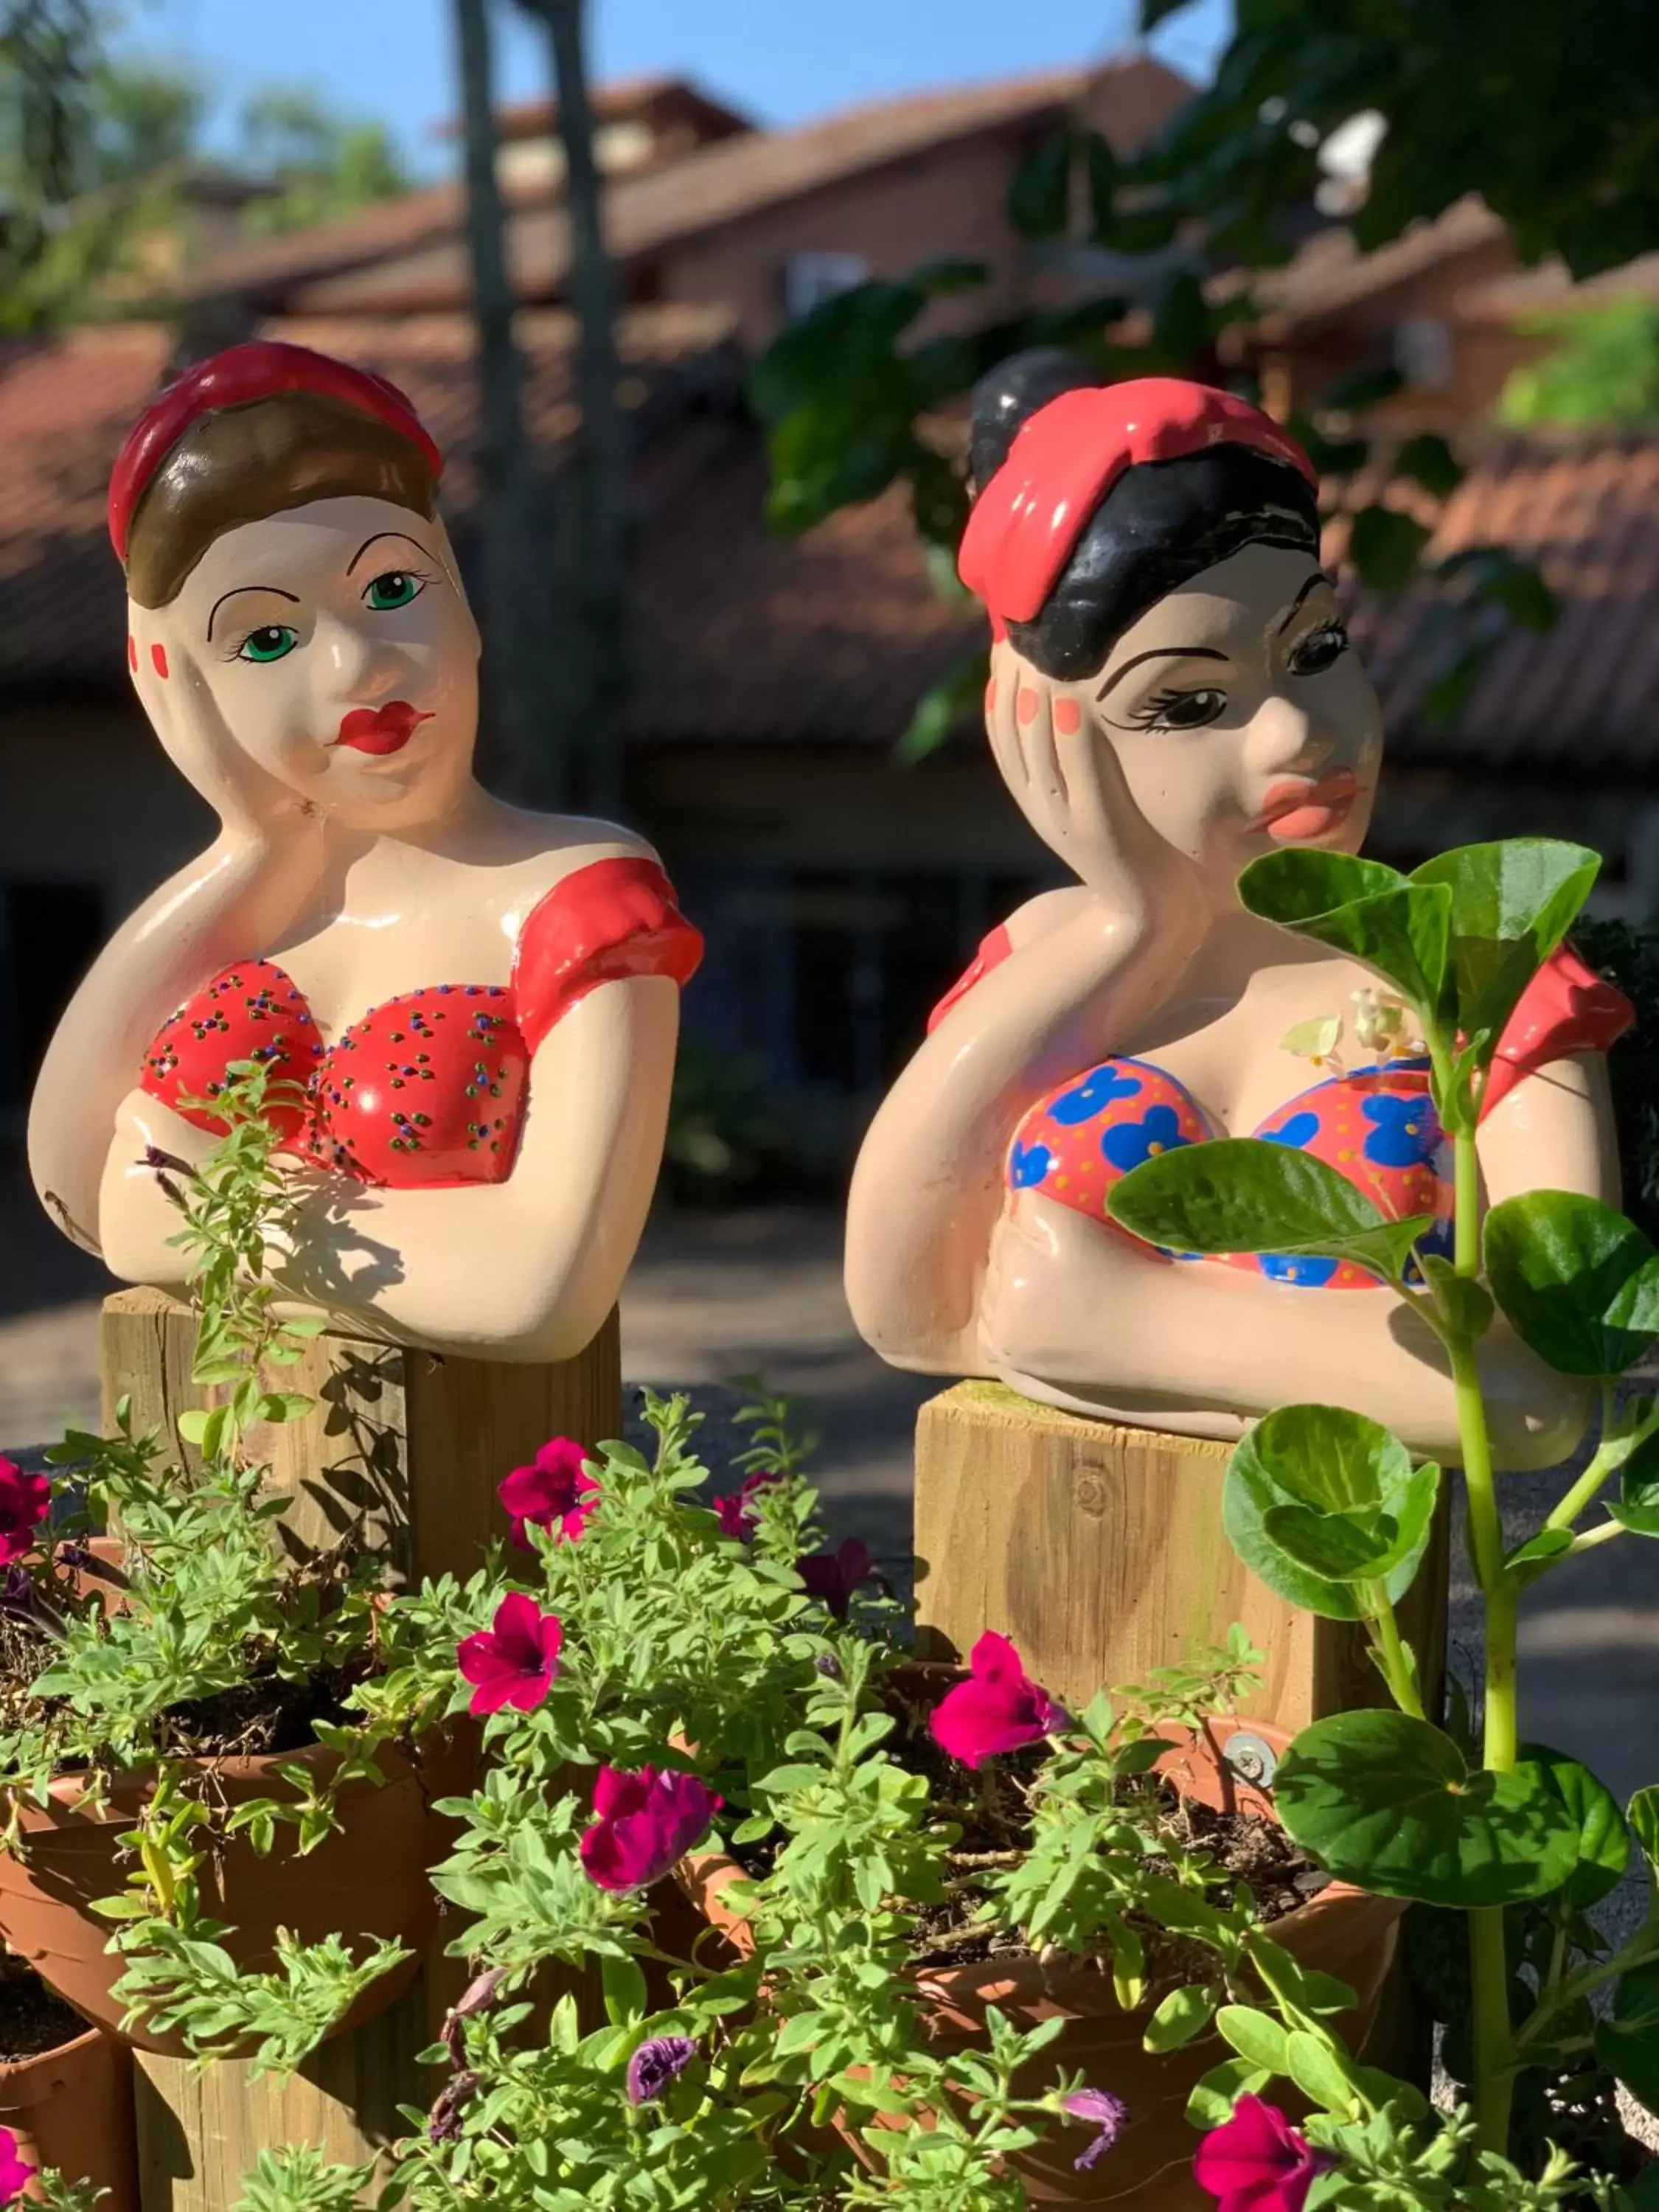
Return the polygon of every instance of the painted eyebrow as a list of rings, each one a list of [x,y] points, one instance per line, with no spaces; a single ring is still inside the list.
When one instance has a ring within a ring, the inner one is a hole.
[[[281,587],[259,585],[236,587],[223,594],[216,601],[209,617],[206,635],[209,641],[212,640],[214,623],[220,610],[228,601],[245,592],[262,592],[281,597],[296,605],[300,603],[297,595]]]
[[[1282,635],[1288,627],[1309,595],[1321,585],[1333,585],[1333,580],[1322,569],[1315,572],[1305,582],[1277,627],[1275,635]]]
[[[407,533],[386,532],[375,534],[361,545],[350,562],[345,573],[349,576],[370,547],[387,538],[394,538],[411,546],[425,559],[433,558],[426,548]]]
[[[1218,649],[1197,647],[1170,647],[1161,648],[1152,648],[1135,656],[1122,665],[1106,682],[1096,694],[1097,700],[1102,700],[1135,667],[1153,658],[1206,659],[1226,662],[1231,657]]]

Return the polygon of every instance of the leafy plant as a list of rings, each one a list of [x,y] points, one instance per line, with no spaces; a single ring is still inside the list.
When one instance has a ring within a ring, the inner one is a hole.
[[[125,1401],[107,1438],[73,1431],[48,1457],[59,1468],[54,1545],[10,1572],[4,1595],[14,1691],[0,1741],[0,1786],[9,1848],[27,1851],[21,1808],[46,1802],[55,1774],[76,1771],[89,1810],[105,1805],[115,1776],[135,1769],[151,1778],[129,1845],[134,1862],[125,1893],[97,1902],[126,1965],[117,1987],[131,2021],[177,2031],[198,2057],[253,2040],[258,2063],[292,2068],[312,2050],[365,1988],[406,1955],[386,1944],[356,1960],[338,1936],[309,1948],[285,1939],[275,1972],[241,1974],[222,1944],[234,1931],[205,1910],[202,1869],[228,1838],[245,1833],[258,1853],[311,1851],[336,1825],[338,1796],[350,1782],[382,1779],[375,1755],[386,1735],[346,1711],[350,1691],[379,1665],[381,1561],[343,1542],[331,1555],[296,1564],[279,1549],[273,1525],[283,1507],[251,1447],[258,1431],[302,1417],[311,1401],[268,1385],[267,1372],[294,1365],[322,1322],[279,1317],[265,1255],[285,1206],[276,1109],[284,1102],[262,1066],[240,1063],[212,1106],[227,1132],[198,1170],[157,1155],[150,1163],[179,1206],[198,1322],[191,1378],[213,1401],[176,1424],[185,1452],[173,1457],[158,1432],[138,1433]],[[322,1767],[295,1759],[280,1770],[283,1792],[222,1807],[203,1750],[225,1749],[260,1717],[262,1707],[295,1714],[336,1757]],[[103,1526],[118,1533],[120,1562],[103,1581],[88,1547]]]
[[[1659,1891],[1652,1885],[1659,1795],[1644,1790],[1625,1812],[1582,1765],[1518,1739],[1516,1620],[1522,1591],[1594,1545],[1659,1534],[1659,1409],[1644,1395],[1620,1399],[1619,1380],[1659,1346],[1659,1254],[1638,1228],[1611,1208],[1580,1194],[1535,1190],[1482,1211],[1476,1135],[1484,1089],[1501,1031],[1528,984],[1573,924],[1596,873],[1593,854],[1548,840],[1461,848],[1404,876],[1377,863],[1309,850],[1285,850],[1247,868],[1239,891],[1249,911],[1372,966],[1407,1002],[1431,1062],[1433,1101],[1454,1152],[1455,1245],[1450,1259],[1416,1249],[1427,1219],[1389,1223],[1347,1184],[1269,1144],[1243,1139],[1169,1152],[1126,1175],[1108,1201],[1121,1224],[1158,1245],[1203,1252],[1293,1249],[1353,1260],[1406,1302],[1438,1338],[1454,1378],[1473,1563],[1486,1604],[1482,1733],[1478,1748],[1430,1714],[1393,1611],[1419,1571],[1440,1478],[1379,1425],[1338,1407],[1298,1406],[1272,1413],[1233,1453],[1225,1480],[1225,1525],[1245,1563],[1280,1595],[1316,1613],[1362,1621],[1396,1710],[1337,1714],[1304,1729],[1279,1765],[1274,1790],[1287,1831],[1334,1874],[1468,1918],[1468,1973],[1451,1982],[1451,2055],[1474,2091],[1474,2130],[1435,2139],[1447,2190],[1412,2195],[1389,2166],[1405,2138],[1386,2109],[1358,2124],[1328,2099],[1309,2138],[1343,2159],[1311,2203],[1472,2203],[1510,2152],[1524,2159],[1534,2194],[1500,2201],[1623,2203],[1624,2171],[1573,2178],[1571,2161],[1543,2142],[1547,2092],[1599,2069],[1647,2103],[1659,2100]],[[1549,1368],[1600,1385],[1601,1438],[1587,1468],[1527,1541],[1505,1549],[1478,1346],[1500,1318]],[[1611,1951],[1585,1913],[1623,1874],[1633,1837],[1649,1866],[1650,1907],[1638,1930]]]

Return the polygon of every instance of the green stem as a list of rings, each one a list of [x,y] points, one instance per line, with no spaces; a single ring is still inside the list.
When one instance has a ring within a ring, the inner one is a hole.
[[[1486,1656],[1484,1764],[1490,1771],[1506,1771],[1516,1764],[1518,1734],[1516,1692],[1516,1589],[1505,1570],[1491,1442],[1474,1342],[1464,1331],[1452,1328],[1446,1337],[1452,1367],[1468,1504],[1471,1553],[1485,1601]],[[1496,1906],[1470,1912],[1476,2119],[1481,2147],[1500,2155],[1507,2151],[1513,2081],[1510,2070],[1511,2025],[1503,1911]],[[1462,1130],[1455,1138],[1455,1263],[1458,1274],[1474,1279],[1480,1266],[1479,1164],[1473,1130]]]
[[[1396,1616],[1384,1583],[1379,1581],[1370,1585],[1369,1598],[1372,1607],[1373,1647],[1387,1685],[1400,1710],[1419,1721],[1425,1718],[1412,1658],[1400,1634]]]
[[[1545,1520],[1544,1527],[1570,1528],[1594,1500],[1607,1480],[1629,1454],[1623,1440],[1615,1441],[1611,1434],[1614,1425],[1614,1395],[1612,1384],[1604,1382],[1601,1388],[1601,1435],[1598,1448],[1583,1474],[1571,1487]]]
[[[1560,1557],[1570,1558],[1598,1547],[1626,1533],[1623,1524],[1614,1520],[1608,1520],[1576,1536],[1572,1544]]]

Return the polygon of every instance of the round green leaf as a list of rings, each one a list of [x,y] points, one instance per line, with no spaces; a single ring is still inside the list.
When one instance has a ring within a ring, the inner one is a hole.
[[[1222,2037],[1240,2057],[1253,2066],[1272,2075],[1284,2075],[1287,2069],[1287,2038],[1285,2030],[1270,2014],[1255,2007],[1231,2004],[1222,2007],[1216,2015],[1216,2027]]]
[[[1439,1005],[1448,967],[1452,896],[1447,887],[1419,884],[1383,864],[1340,854],[1293,848],[1255,860],[1242,873],[1238,887],[1241,902],[1252,913],[1348,954],[1375,969],[1396,986],[1419,1012],[1432,1013]]]
[[[1392,1600],[1409,1588],[1431,1535],[1440,1474],[1432,1462],[1414,1469],[1404,1445],[1382,1426],[1345,1408],[1311,1405],[1279,1408],[1260,1423],[1234,1449],[1224,1485],[1224,1523],[1230,1540],[1247,1566],[1273,1591],[1299,1607],[1339,1620],[1362,1619],[1367,1611],[1355,1582],[1383,1579]],[[1336,1547],[1368,1517],[1379,1541],[1365,1556],[1375,1563],[1342,1571],[1316,1547],[1316,1528]],[[1394,1529],[1390,1541],[1380,1541],[1385,1519]]]
[[[1175,2051],[1194,2039],[1208,2027],[1215,2007],[1215,1991],[1200,1984],[1187,1984],[1169,1993],[1155,2009],[1144,2033],[1144,2046],[1149,2052],[1160,2053]]]
[[[1659,1254],[1641,1231],[1615,1210],[1587,1195],[1559,1191],[1534,1191],[1501,1202],[1488,1213],[1485,1229],[1485,1271],[1498,1304],[1523,1341],[1556,1371],[1588,1377],[1609,1377],[1623,1372],[1659,1342]]]
[[[1659,1960],[1624,1973],[1616,1984],[1611,2017],[1601,2022],[1596,2033],[1596,2056],[1636,2098],[1655,2112],[1659,2112]]]
[[[1581,909],[1599,871],[1599,857],[1589,848],[1560,841],[1533,837],[1474,844],[1437,854],[1412,872],[1413,885],[1443,887],[1450,893],[1450,974],[1456,1027],[1468,1037],[1486,1033],[1480,1063],[1486,1064],[1528,981],[1559,945]]]
[[[1632,1534],[1659,1538],[1659,1434],[1646,1438],[1634,1449],[1621,1473],[1620,1499],[1607,1503],[1609,1516]]]
[[[1397,1280],[1418,1237],[1433,1224],[1428,1216],[1388,1222],[1365,1194],[1335,1169],[1294,1148],[1255,1139],[1224,1139],[1170,1150],[1133,1169],[1110,1188],[1107,1201],[1113,1218],[1142,1239],[1168,1249],[1208,1254],[1266,1252],[1286,1255],[1315,1255],[1346,1258]]]
[[[1577,1866],[1565,1888],[1565,1900],[1576,1911],[1586,1911],[1616,1887],[1627,1869],[1631,1844],[1630,1831],[1616,1799],[1601,1781],[1581,1764],[1549,1747],[1528,1744],[1522,1747],[1522,1759],[1536,1765],[1548,1778],[1571,1816],[1578,1832]]]
[[[1359,1711],[1317,1721],[1297,1737],[1277,1771],[1273,1793],[1285,1830],[1334,1875],[1382,1893],[1465,1909],[1501,1905],[1551,1893],[1568,1881],[1578,1864],[1579,1828],[1546,1771],[1528,1762],[1503,1775],[1470,1768],[1451,1738],[1430,1724],[1393,1711]]]

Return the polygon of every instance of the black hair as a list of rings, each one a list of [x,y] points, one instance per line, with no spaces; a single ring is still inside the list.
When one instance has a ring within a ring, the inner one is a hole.
[[[1316,490],[1294,465],[1241,445],[1224,443],[1179,459],[1133,465],[1119,477],[1089,518],[1062,572],[1034,620],[1007,623],[1008,637],[1037,669],[1060,681],[1079,681],[1097,672],[1122,632],[1170,591],[1251,544],[1285,547],[1318,557],[1320,536]],[[1057,349],[1041,349],[1014,356],[981,380],[973,396],[969,466],[975,490],[982,489],[1006,458],[1021,426],[1061,392],[1097,383],[1083,362]]]

